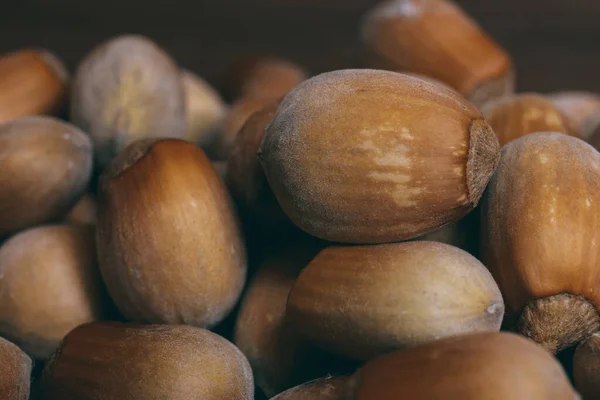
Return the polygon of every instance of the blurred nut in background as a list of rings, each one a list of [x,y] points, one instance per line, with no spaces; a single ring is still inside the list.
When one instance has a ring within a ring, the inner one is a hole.
[[[595,399],[600,398],[600,380],[598,379],[600,375],[600,333],[595,333],[587,340],[579,345],[575,352],[573,363],[574,384],[585,400],[590,399]]]
[[[270,99],[276,99],[284,96],[304,80],[307,78],[307,72],[301,67],[289,61],[273,57],[249,57],[241,60],[234,64],[227,73],[225,79],[225,88],[228,94],[232,98],[247,97],[256,97]]]
[[[30,392],[30,376],[32,368],[32,361],[20,348],[4,339],[0,338],[0,397],[4,400],[28,400]]]
[[[313,235],[326,240],[349,243],[380,243],[411,239],[435,230],[464,216],[476,206],[497,164],[499,156],[498,140],[478,109],[453,92],[418,79],[394,72],[371,70],[341,70],[320,75],[306,81],[285,97],[267,130],[260,151],[260,157],[268,180],[283,210],[298,227]]]
[[[185,114],[185,96],[180,69],[167,53],[150,40],[140,36],[120,36],[103,43],[86,56],[79,66],[74,80],[71,102],[71,117],[74,123],[90,134],[94,142],[98,161],[102,167],[107,166],[115,156],[129,144],[139,139],[159,137],[183,137],[186,129]]]
[[[301,272],[290,293],[287,306],[287,318],[299,334],[326,349],[350,357],[365,360],[398,349],[459,334],[473,332],[499,331],[504,313],[504,306],[501,294],[490,273],[477,259],[462,250],[436,242],[418,241],[375,246],[330,247],[320,252],[310,264]]]
[[[187,326],[145,325],[104,323],[83,325],[70,332],[45,368],[41,383],[41,400],[94,400],[107,399],[118,400],[133,399],[156,400],[189,400],[193,399],[212,400],[254,400],[254,389],[251,369],[242,353],[233,344],[213,333],[202,329]]]
[[[309,399],[314,400],[352,400],[349,384],[349,378],[345,376],[342,377],[331,377],[323,378],[303,384],[288,390],[274,397],[272,400],[305,400]]]
[[[519,94],[517,95],[507,96],[491,101],[482,107],[482,113],[498,137],[501,146],[513,140],[531,133],[540,132],[558,132],[573,136],[579,136],[579,128],[575,122],[570,120],[550,101],[541,95],[533,94]]]
[[[82,197],[80,199],[70,211],[66,218],[66,222],[73,224],[90,225],[95,225],[97,220],[97,205],[95,197],[91,193],[87,193]]]
[[[104,287],[97,268],[93,229],[87,227],[65,226],[45,226],[23,231],[0,246],[0,334],[17,344],[32,357],[43,360],[49,357],[69,331],[80,324],[103,319],[106,302]]]
[[[444,339],[380,357],[368,363],[356,373],[351,383],[355,391],[353,399],[360,400],[434,399],[457,400],[492,400],[523,399],[574,400],[578,398],[560,364],[546,351],[525,338],[509,333],[480,333]]]
[[[440,80],[457,90],[477,106],[481,106],[490,99],[514,92],[515,82],[511,59],[507,53],[491,38],[454,2],[447,0],[390,0],[377,5],[366,17],[362,27],[362,39],[374,58],[371,62],[373,66],[396,71],[406,71],[418,73]]]
[[[31,50],[19,51],[0,56],[0,123],[2,123],[26,116],[57,113],[63,104],[66,96],[69,77],[66,68],[59,59],[46,50]]]
[[[596,150],[600,149],[600,111],[591,115],[583,122],[582,129],[582,135]]]
[[[198,147],[183,140],[171,139],[152,140],[146,139],[132,144],[116,158],[101,180],[98,201],[99,205],[97,239],[100,268],[110,294],[125,317],[136,322],[183,324],[211,327],[218,323],[230,312],[240,296],[246,278],[246,252],[242,235],[231,200],[224,185],[208,159]]]
[[[93,158],[93,146],[88,136],[74,126],[50,117],[25,117],[0,126],[0,237],[10,234],[22,229],[62,218],[84,193],[90,180]]]
[[[558,92],[550,94],[547,96],[553,104],[580,127],[582,138],[586,140],[589,138],[585,136],[586,131],[582,129],[584,121],[593,114],[600,112],[600,95],[587,92],[568,91],[566,92]]]
[[[499,167],[491,181],[482,205],[482,251],[484,264],[489,268],[503,293],[508,313],[519,319],[517,329],[553,353],[578,343],[600,329],[600,293],[597,289],[600,282],[600,231],[597,224],[600,219],[600,154],[582,140],[558,133],[534,133],[508,143],[503,149]]]
[[[227,113],[227,107],[217,91],[201,78],[190,71],[182,70],[182,79],[186,97],[186,121],[187,127],[184,139],[202,147],[208,144],[212,140],[212,136],[216,134],[216,130],[221,120]]]

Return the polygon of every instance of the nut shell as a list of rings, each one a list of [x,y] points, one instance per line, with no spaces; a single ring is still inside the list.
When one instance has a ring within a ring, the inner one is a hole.
[[[371,243],[392,242],[414,238],[460,219],[475,207],[497,164],[499,153],[497,138],[478,110],[454,92],[399,73],[371,70],[343,70],[323,74],[306,81],[285,97],[267,131],[261,146],[260,155],[268,180],[283,210],[298,227],[313,235],[330,241],[352,243]]]
[[[345,377],[332,377],[324,378],[309,382],[290,389],[274,397],[270,400],[334,400],[352,400],[349,385],[349,378],[344,376]]]
[[[355,391],[354,400],[440,399],[455,400],[507,400],[530,399],[561,400],[579,400],[560,364],[546,351],[523,337],[508,333],[481,333],[445,339],[380,357],[368,363],[356,373],[354,383]]]
[[[449,336],[472,332],[499,331],[504,312],[504,305],[499,289],[488,271],[478,260],[458,248],[435,242],[418,241],[413,242],[375,246],[331,247],[325,249],[301,272],[290,293],[287,306],[287,319],[301,335],[326,349],[354,358],[365,360],[398,349]]]
[[[25,400],[29,399],[30,389],[30,376],[32,368],[32,360],[20,349],[15,345],[0,337],[0,397],[4,400]]]
[[[206,327],[216,325],[230,312],[240,295],[246,277],[246,254],[240,227],[224,184],[201,149],[183,140],[166,139],[155,141],[149,140],[133,143],[115,160],[102,179],[100,185],[97,239],[100,268],[110,294],[121,311],[129,320],[138,322],[184,324]]]
[[[104,287],[97,266],[93,229],[87,227],[54,225],[34,228],[21,232],[3,244],[0,250],[0,334],[18,345],[31,356],[37,359],[46,359],[52,354],[66,334],[78,325],[104,318],[107,301]]]
[[[378,4],[366,17],[362,27],[362,39],[374,57],[373,66],[398,71],[408,71],[430,76],[451,86],[479,106],[493,98],[514,92],[515,84],[511,59],[505,51],[491,38],[454,2],[446,0],[391,0]]]
[[[114,38],[100,45],[87,55],[78,67],[73,84],[71,104],[71,115],[73,122],[89,134],[94,141],[97,159],[102,168],[107,166],[114,157],[129,144],[137,140],[146,138],[167,137],[182,138],[185,133],[185,96],[180,70],[173,60],[153,42],[141,36],[127,35]]]
[[[584,398],[582,399],[596,399],[600,397],[600,382],[597,380],[600,375],[600,333],[596,333],[587,340],[579,345],[575,352],[573,364],[574,385]]]
[[[66,222],[71,224],[88,225],[95,225],[97,220],[97,204],[94,194],[88,193],[79,199],[79,201],[73,207],[69,213],[66,218]]]
[[[584,92],[575,92],[561,92],[553,93],[547,96],[557,108],[563,112],[563,114],[573,121],[582,129],[585,120],[594,113],[600,113],[600,95],[594,93]],[[589,137],[582,136],[586,141]],[[584,135],[585,131],[580,132]]]
[[[84,193],[89,182],[92,170],[93,154],[92,144],[87,135],[74,126],[50,117],[35,117],[22,118],[0,126],[0,237],[4,236],[29,227],[62,218]]]
[[[69,333],[59,349],[44,369],[41,384],[41,400],[67,399],[74,400],[129,400],[133,399],[156,400],[253,400],[254,390],[251,369],[242,353],[228,341],[213,333],[202,329],[186,326],[144,325],[104,323],[83,325]]]
[[[0,56],[0,124],[22,117],[43,114],[52,114],[58,112],[65,100],[69,76],[65,67],[59,59],[46,50],[25,49]]]

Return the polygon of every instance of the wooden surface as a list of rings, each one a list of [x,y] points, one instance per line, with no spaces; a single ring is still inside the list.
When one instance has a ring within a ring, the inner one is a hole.
[[[340,68],[361,66],[358,27],[361,15],[378,0],[106,0],[100,1],[78,0],[4,0],[0,14],[0,53],[24,46],[42,46],[53,50],[66,60],[71,70],[90,48],[110,36],[122,33],[141,33],[149,36],[168,49],[181,64],[195,70],[216,84],[229,63],[244,54],[255,52],[278,54],[302,63],[314,73]],[[600,91],[600,0],[457,0],[461,5],[513,54],[517,65],[521,90],[585,89]]]

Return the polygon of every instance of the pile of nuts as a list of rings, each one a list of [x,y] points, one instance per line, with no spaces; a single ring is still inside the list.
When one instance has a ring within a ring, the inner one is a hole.
[[[72,77],[55,54],[35,48],[0,56],[0,398],[54,400],[250,400],[263,395],[274,400],[518,399],[565,400],[600,399],[600,153],[592,146],[600,146],[600,95],[581,92],[515,93],[515,72],[509,55],[451,0],[392,0],[381,3],[367,14],[359,31],[372,69],[337,70],[310,77],[304,68],[275,57],[246,58],[228,70],[224,86],[229,105],[206,81],[181,67],[149,38],[129,35],[112,38],[86,55]],[[568,354],[566,368],[554,356]]]

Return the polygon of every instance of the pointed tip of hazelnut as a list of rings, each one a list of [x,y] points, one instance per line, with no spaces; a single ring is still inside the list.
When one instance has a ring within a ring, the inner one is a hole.
[[[488,123],[484,119],[476,120],[471,124],[467,165],[467,186],[469,194],[469,201],[474,208],[477,205],[487,185],[498,165],[500,160],[500,147],[497,137]]]
[[[514,93],[516,85],[516,76],[514,70],[510,69],[507,72],[496,78],[485,81],[477,87],[467,96],[468,100],[478,107],[484,107],[491,101]]]
[[[518,322],[518,330],[525,336],[531,339],[554,354],[586,339],[600,329],[600,316],[594,306],[581,296],[565,293],[541,298],[530,301],[525,307]]]
[[[160,139],[153,138],[151,139],[145,139],[134,142],[122,151],[111,163],[104,175],[108,178],[116,177],[124,172],[147,154],[154,144],[162,140]]]

